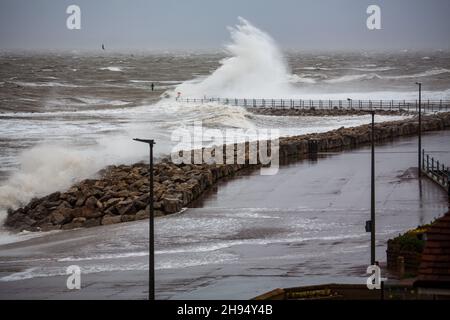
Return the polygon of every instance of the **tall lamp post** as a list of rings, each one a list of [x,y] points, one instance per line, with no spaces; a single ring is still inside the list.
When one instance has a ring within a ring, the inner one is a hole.
[[[375,160],[374,147],[375,143],[374,128],[374,119],[375,111],[372,111],[371,114],[372,118],[371,131],[371,265],[375,265]]]
[[[366,228],[365,226],[366,232],[371,232],[371,265],[375,265],[375,224],[375,147],[374,124],[374,119],[375,111],[371,111],[371,120],[372,118],[371,126],[371,220],[366,221]]]
[[[155,143],[153,139],[136,139],[138,138],[132,140],[136,141],[149,144],[150,153],[149,156],[149,198],[148,202],[149,206],[149,300],[155,300],[155,279],[154,256],[154,221],[153,198],[153,147]]]
[[[415,84],[419,86],[419,98],[418,107],[419,115],[418,122],[419,120],[418,129],[418,176],[420,179],[421,175],[421,155],[422,151],[421,140],[421,134],[422,130],[421,121],[421,89],[422,83],[418,82]]]

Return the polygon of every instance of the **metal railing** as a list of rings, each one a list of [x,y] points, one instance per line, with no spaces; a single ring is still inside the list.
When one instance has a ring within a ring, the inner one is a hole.
[[[331,110],[335,109],[358,110],[375,110],[413,112],[419,112],[419,107],[418,100],[355,100],[351,99],[343,100],[315,100],[293,99],[258,99],[236,98],[180,98],[176,101],[188,103],[210,103],[215,102],[227,105],[238,106],[249,108],[267,108],[290,109],[312,109]],[[450,100],[424,100],[422,103],[422,111],[427,112],[450,111]]]
[[[450,202],[450,171],[449,167],[440,162],[436,159],[428,154],[425,154],[425,150],[422,148],[422,172],[427,176],[438,184],[446,190],[449,197]]]

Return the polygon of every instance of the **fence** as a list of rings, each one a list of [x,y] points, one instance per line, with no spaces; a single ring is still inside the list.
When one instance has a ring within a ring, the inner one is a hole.
[[[422,150],[422,172],[424,173],[431,179],[437,183],[446,190],[449,197],[450,202],[450,172],[449,167],[440,162],[432,157],[428,154],[425,154],[425,150]]]
[[[215,102],[227,105],[240,106],[248,108],[268,108],[291,109],[341,109],[364,110],[384,110],[408,112],[418,112],[419,108],[419,104],[417,100],[354,100],[350,99],[344,100],[313,100],[291,99],[257,99],[235,98],[208,98],[178,98],[176,101],[190,103],[210,103]],[[421,106],[423,111],[427,112],[450,111],[450,100],[423,100]]]

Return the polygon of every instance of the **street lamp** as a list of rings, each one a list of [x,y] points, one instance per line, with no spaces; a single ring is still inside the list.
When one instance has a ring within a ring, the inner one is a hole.
[[[155,143],[153,139],[137,139],[137,138],[132,140],[136,141],[146,143],[148,144],[150,149],[149,160],[149,198],[148,202],[149,208],[149,300],[155,300],[155,280],[154,257],[154,221],[153,198],[153,147]]]
[[[375,143],[374,128],[374,119],[375,111],[371,111],[372,122],[371,127],[371,265],[375,265],[375,159],[374,148]]]
[[[418,107],[419,115],[418,122],[419,120],[418,129],[418,176],[420,179],[421,175],[421,154],[422,150],[421,143],[421,134],[422,130],[421,125],[421,89],[422,83],[418,82],[415,83],[419,86],[419,103]]]
[[[374,119],[375,111],[371,111],[372,122],[371,125],[371,220],[366,221],[366,225],[365,230],[371,233],[371,265],[375,265],[375,147],[374,124]]]

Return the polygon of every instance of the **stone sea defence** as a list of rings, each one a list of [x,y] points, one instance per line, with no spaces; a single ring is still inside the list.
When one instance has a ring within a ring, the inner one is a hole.
[[[50,230],[97,226],[149,218],[148,201],[148,165],[140,163],[130,165],[110,166],[100,171],[94,179],[85,179],[63,192],[56,192],[41,198],[35,198],[21,208],[8,210],[5,226],[12,230],[46,231]],[[259,164],[224,164],[175,164],[167,157],[154,166],[154,201],[155,217],[179,212],[219,180],[234,175],[243,168],[259,168]],[[356,147],[370,142],[371,132],[369,124],[351,128],[344,128],[322,133],[280,138],[279,145],[280,163],[289,159],[308,157],[311,139],[315,140],[316,151],[327,151]],[[375,125],[375,138],[377,142],[418,133],[418,119],[410,118],[405,120],[379,123]],[[423,117],[422,126],[423,131],[441,130],[450,127],[450,113],[441,113]],[[248,160],[248,145],[246,151],[246,160]]]
[[[333,116],[356,115],[363,115],[372,113],[370,110],[361,109],[353,109],[339,108],[335,107],[331,109],[315,109],[314,107],[310,108],[268,108],[248,107],[246,110],[255,114],[263,115],[276,116]],[[414,114],[403,108],[400,112],[397,108],[392,110],[377,110],[376,113],[380,115],[401,115]]]

